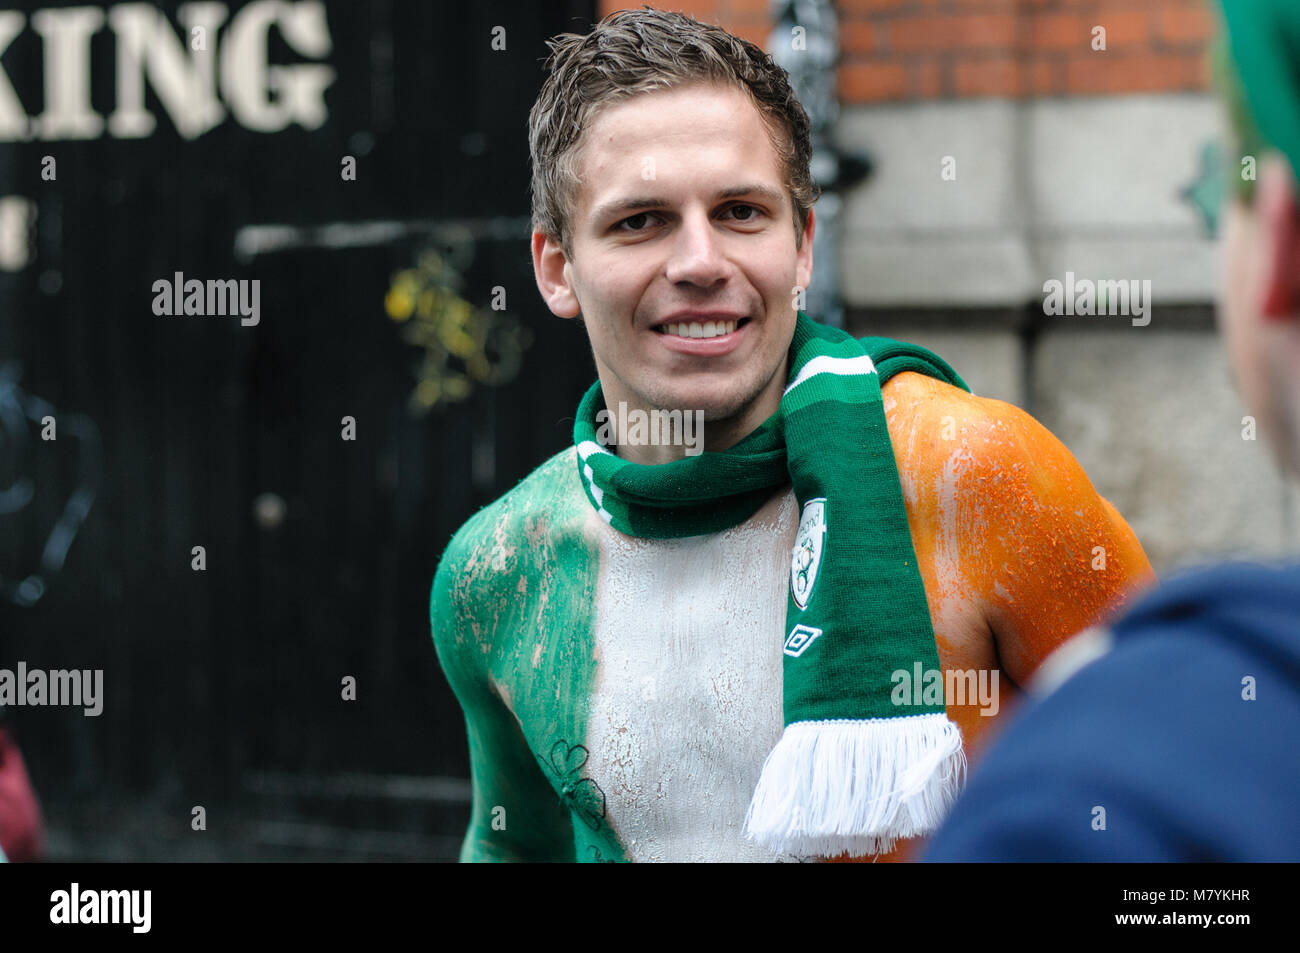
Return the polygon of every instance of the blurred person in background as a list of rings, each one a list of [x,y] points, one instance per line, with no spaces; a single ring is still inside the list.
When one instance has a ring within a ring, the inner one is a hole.
[[[972,775],[971,783],[925,854],[932,861],[1299,861],[1300,842],[1300,562],[1272,565],[1231,565],[1188,573],[1168,581],[1107,627],[1098,627],[1063,646],[1042,665],[1041,699],[1023,708]],[[1217,314],[1238,389],[1285,472],[1300,479],[1300,3],[1290,0],[1215,0],[1221,16],[1215,76],[1237,147],[1230,151],[1232,186],[1224,205],[1223,266]]]
[[[0,706],[0,860],[7,859],[14,862],[38,860],[44,852],[44,827],[39,805],[10,724],[6,723],[4,706]]]

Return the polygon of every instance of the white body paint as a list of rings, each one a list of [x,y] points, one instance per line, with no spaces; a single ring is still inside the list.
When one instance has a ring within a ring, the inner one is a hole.
[[[743,835],[744,819],[761,766],[782,733],[782,657],[791,554],[798,523],[796,498],[788,491],[772,499],[749,521],[723,533],[678,540],[632,539],[603,525],[595,627],[597,668],[588,723],[589,772],[606,795],[607,819],[632,859],[640,861],[755,861],[784,859],[750,843]]]

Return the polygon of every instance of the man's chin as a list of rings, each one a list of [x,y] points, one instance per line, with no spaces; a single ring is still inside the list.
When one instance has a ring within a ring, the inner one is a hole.
[[[708,381],[696,387],[676,387],[672,396],[674,402],[670,406],[703,411],[705,423],[714,424],[752,418],[752,427],[756,427],[779,406],[780,390],[774,390],[772,381],[738,380],[733,377],[720,381]],[[762,404],[772,404],[765,412]]]
[[[726,403],[702,406],[704,423],[711,425],[731,421],[738,421],[745,416],[753,405],[751,401],[737,403]],[[752,426],[757,427],[766,416],[761,419],[756,419]]]
[[[707,419],[733,414],[744,406],[750,392],[739,392],[737,388],[713,382],[704,382],[697,386],[668,377],[662,379],[658,387],[647,387],[642,391],[650,400],[651,405],[658,409],[692,411],[703,410]]]
[[[681,394],[669,406],[691,412],[702,412],[704,422],[711,426],[733,422],[749,430],[756,428],[769,415],[756,408],[762,393],[722,394],[714,393],[704,394]]]

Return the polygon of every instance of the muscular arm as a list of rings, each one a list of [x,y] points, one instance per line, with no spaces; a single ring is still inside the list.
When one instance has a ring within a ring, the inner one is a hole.
[[[1014,705],[1015,690],[1061,642],[1092,625],[1156,579],[1135,535],[1112,505],[1100,496],[1067,448],[1031,416],[1013,405],[980,397],[919,373],[902,372],[885,383],[884,407],[942,669],[996,670],[1012,684],[1002,685],[997,715],[987,718],[977,705],[948,704],[948,715],[961,727],[969,754],[977,750],[981,738]],[[910,860],[923,840],[913,838],[877,860]]]
[[[921,567],[935,581],[937,614],[950,624],[963,604],[971,609],[966,620],[984,624],[1003,673],[1022,685],[1046,656],[1068,637],[1102,619],[1156,579],[1134,532],[1110,503],[1100,496],[1076,459],[1044,426],[1014,405],[975,396],[921,374],[903,373],[886,383],[886,408]]]
[[[431,599],[431,620],[434,646],[446,677],[462,708],[468,741],[473,792],[472,813],[460,854],[461,861],[570,861],[574,860],[572,829],[569,819],[528,748],[516,718],[493,687],[487,674],[488,640],[495,634],[477,609],[484,587],[492,587],[491,569],[467,540],[473,540],[474,520],[458,533],[443,558],[434,580]]]

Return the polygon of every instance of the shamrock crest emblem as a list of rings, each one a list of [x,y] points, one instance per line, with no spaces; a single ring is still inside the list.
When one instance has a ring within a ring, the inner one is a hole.
[[[826,533],[825,498],[818,498],[807,502],[804,506],[792,555],[791,574],[791,595],[798,608],[802,610],[806,608],[816,581],[822,558]]]

